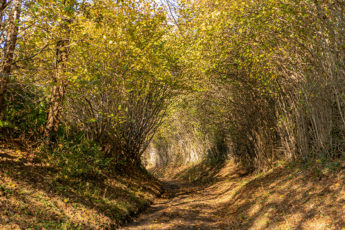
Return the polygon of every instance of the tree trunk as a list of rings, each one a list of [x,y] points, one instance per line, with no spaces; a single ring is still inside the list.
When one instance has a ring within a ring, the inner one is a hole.
[[[15,0],[13,3],[13,8],[12,8],[10,16],[8,20],[9,23],[4,50],[4,59],[2,63],[0,75],[0,115],[2,112],[5,96],[7,89],[7,85],[13,62],[14,58],[14,53],[16,45],[18,32],[18,23],[20,16],[22,0]],[[3,0],[0,0],[0,7],[4,9],[7,3]]]
[[[3,11],[4,11],[8,4],[7,0],[0,0],[0,14],[1,16]]]
[[[51,92],[49,108],[46,127],[45,130],[45,135],[49,141],[54,143],[56,142],[57,134],[59,127],[63,110],[63,104],[66,86],[66,74],[65,74],[67,66],[68,51],[69,39],[62,39],[57,42],[56,49],[56,72],[54,78],[53,76],[53,81],[54,85]]]
[[[57,85],[53,86],[51,93],[50,100],[50,102],[48,114],[46,127],[45,131],[45,135],[48,139],[49,137],[49,142],[51,142],[55,143],[59,126],[61,120],[61,116],[63,109],[62,107],[65,90],[65,85],[61,84],[63,85]]]

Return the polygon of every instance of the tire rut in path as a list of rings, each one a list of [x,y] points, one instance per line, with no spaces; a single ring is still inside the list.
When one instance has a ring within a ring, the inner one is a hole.
[[[178,181],[164,181],[163,184],[164,192],[161,197],[157,198],[150,207],[131,223],[119,229],[124,230],[145,230],[156,229],[163,230],[167,229],[172,230],[196,230],[221,229],[219,223],[219,219],[215,213],[214,196],[208,191],[203,189],[203,187],[197,186],[191,184]]]

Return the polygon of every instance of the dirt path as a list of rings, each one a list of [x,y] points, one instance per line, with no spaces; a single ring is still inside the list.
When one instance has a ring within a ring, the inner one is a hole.
[[[182,180],[164,181],[165,191],[161,197],[155,199],[153,205],[127,226],[122,227],[123,230],[147,229],[162,230],[166,229],[175,230],[188,230],[192,229],[209,230],[219,229],[224,230],[253,230],[276,229],[282,230],[293,229],[345,230],[345,159],[341,162],[331,162],[334,168],[323,166],[317,161],[312,168],[304,169],[305,165],[283,165],[262,173],[244,174],[231,160],[223,164],[211,165],[200,164],[195,166],[178,169],[176,174],[169,172],[165,174]],[[149,178],[137,176],[137,178],[121,177],[111,178],[104,183],[104,179],[84,180],[74,178],[73,182],[59,173],[60,169],[47,163],[37,162],[34,155],[18,150],[0,149],[0,229],[80,229],[100,229],[104,226],[112,226],[123,212],[128,213],[151,199],[160,192],[160,185]],[[200,183],[183,183],[184,180],[196,181]],[[90,194],[99,194],[91,199]],[[85,183],[90,185],[80,187]]]
[[[223,229],[219,220],[219,218],[214,212],[216,207],[214,200],[216,197],[207,190],[204,190],[203,187],[194,185],[189,183],[184,183],[180,181],[164,181],[164,185],[165,191],[161,197],[156,199],[152,206],[142,214],[132,223],[120,229],[123,230],[134,230],[141,229],[139,230],[160,229],[189,230],[196,229],[200,230],[217,229]]]
[[[230,163],[212,172],[212,167],[196,171],[211,173],[214,181],[206,186],[196,185],[192,183],[184,183],[180,181],[165,181],[165,192],[161,197],[156,199],[151,207],[143,213],[132,223],[120,229],[125,230],[163,230],[167,229],[172,230],[212,230],[249,229],[253,230],[274,229],[316,229],[323,230],[328,229],[345,230],[345,168],[333,174],[314,175],[313,171],[304,171],[296,167],[288,168],[278,167],[265,173],[241,176],[234,165]]]

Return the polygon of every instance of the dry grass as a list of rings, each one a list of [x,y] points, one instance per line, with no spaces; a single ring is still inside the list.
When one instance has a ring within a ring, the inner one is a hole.
[[[127,172],[122,175],[95,175],[89,178],[70,178],[66,175],[61,175],[58,168],[51,162],[46,162],[33,154],[17,148],[2,146],[0,150],[0,229],[103,229],[113,229],[120,224],[128,221],[136,214],[149,205],[154,197],[160,194],[160,185],[158,181],[148,175],[138,172]]]
[[[290,168],[277,168],[261,175],[255,175],[240,179],[228,179],[226,183],[221,184],[221,187],[233,185],[237,188],[229,193],[225,193],[221,196],[225,199],[219,203],[219,211],[226,220],[224,224],[230,228],[239,229],[340,229],[345,226],[345,178],[344,176],[345,170],[340,171],[336,174],[323,175],[317,174],[313,171],[306,171],[296,166]]]

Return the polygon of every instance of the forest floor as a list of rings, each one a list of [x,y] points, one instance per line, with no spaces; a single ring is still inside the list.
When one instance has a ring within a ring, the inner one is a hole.
[[[38,155],[17,146],[0,146],[0,229],[116,229],[120,224],[123,230],[159,230],[169,229],[173,230],[208,229],[335,229],[345,230],[345,161],[318,161],[301,164],[282,164],[268,171],[245,175],[230,161],[196,165],[177,168],[172,167],[165,170],[166,177],[162,179],[164,192],[160,197],[162,184],[151,176],[142,172],[120,172],[110,175],[93,174],[75,177],[63,174],[60,168],[52,162],[42,159]],[[139,213],[138,217],[131,221]]]
[[[160,182],[148,174],[131,170],[131,172],[121,173],[83,174],[79,176],[72,176],[64,173],[55,162],[42,158],[39,153],[35,154],[30,150],[24,149],[17,145],[9,146],[7,142],[6,145],[0,144],[0,230],[32,229],[47,230],[54,229],[59,230],[82,229],[115,229],[119,225],[129,221],[134,216],[150,205],[153,199],[161,194],[161,186]]]
[[[231,161],[215,165],[200,164],[193,167],[186,167],[176,174],[176,169],[171,170],[167,175],[174,175],[175,181],[165,177],[165,193],[161,197],[156,199],[151,207],[142,214],[132,223],[120,229],[123,230],[137,230],[162,229],[181,230],[198,229],[202,230],[211,229],[318,229],[345,229],[345,164],[340,161],[323,164],[319,159],[312,165],[299,164],[279,166],[269,171],[262,173],[255,173],[251,175],[242,176]]]

